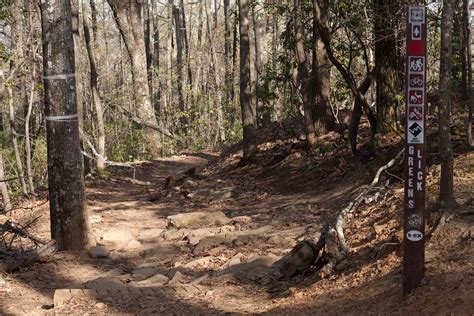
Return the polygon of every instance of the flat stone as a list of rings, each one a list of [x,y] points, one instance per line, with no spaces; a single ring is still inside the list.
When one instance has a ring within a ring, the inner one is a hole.
[[[185,268],[193,269],[198,268],[207,268],[212,262],[217,260],[217,258],[213,256],[207,256],[205,257],[196,259],[184,265]]]
[[[227,268],[222,271],[223,274],[230,274],[238,279],[245,280],[255,280],[269,275],[273,270],[273,265],[281,258],[272,254],[265,256],[256,256],[252,258],[247,262],[236,264]]]
[[[100,291],[115,290],[123,290],[127,287],[118,280],[113,278],[103,277],[98,277],[100,278],[95,279],[84,284],[87,289],[91,289]]]
[[[167,283],[168,283],[169,279],[167,276],[160,274],[155,274],[155,275],[147,279],[146,281],[153,285],[163,285]]]
[[[178,229],[180,230],[174,229],[170,229],[165,231],[164,231],[162,235],[165,240],[181,240],[188,234],[188,230],[186,229]]]
[[[145,229],[141,230],[138,234],[138,238],[141,239],[154,239],[158,238],[162,236],[165,229],[158,228],[154,228],[152,229]]]
[[[241,253],[237,253],[239,254],[234,255],[230,260],[223,265],[222,265],[221,269],[225,269],[241,263],[243,258],[245,258],[245,256]]]
[[[149,267],[145,267],[143,268],[139,268],[132,271],[131,276],[132,274],[132,279],[136,281],[139,281],[150,278],[158,272],[158,270],[157,268]]]
[[[185,275],[179,271],[176,271],[172,278],[169,282],[169,284],[184,283],[182,282],[186,280],[186,275]]]
[[[119,276],[124,274],[125,272],[124,270],[120,268],[118,268],[111,270],[107,271],[104,275],[105,277],[109,277],[111,278]]]
[[[225,214],[219,211],[214,212],[199,212],[183,213],[166,217],[168,220],[168,226],[176,228],[197,228],[205,226],[220,226],[228,224],[230,220]]]
[[[214,236],[206,237],[202,238],[196,246],[193,251],[194,254],[197,255],[202,253],[211,248],[224,244],[228,244],[233,243],[231,242],[237,238],[238,237],[234,234],[231,233],[227,234],[219,234]]]
[[[91,258],[104,258],[108,257],[109,253],[110,253],[108,249],[102,246],[94,246],[89,249],[88,253]]]
[[[212,200],[217,201],[225,200],[233,198],[235,187],[231,186],[228,187],[224,187],[220,189],[213,191],[210,192],[209,195],[210,196]]]
[[[135,239],[135,238],[130,229],[126,227],[117,227],[105,232],[102,236],[102,240],[116,242],[125,243]]]

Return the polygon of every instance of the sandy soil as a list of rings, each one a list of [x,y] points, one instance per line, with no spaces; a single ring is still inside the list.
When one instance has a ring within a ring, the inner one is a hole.
[[[103,179],[89,179],[87,185],[87,202],[90,215],[91,241],[109,251],[107,258],[91,258],[88,252],[60,252],[11,274],[0,275],[0,314],[29,315],[76,314],[196,314],[252,313],[285,314],[440,314],[471,315],[474,311],[474,270],[473,223],[474,153],[460,153],[456,156],[456,190],[459,207],[442,218],[444,225],[433,233],[427,243],[426,276],[423,285],[407,297],[403,297],[401,289],[402,183],[395,177],[384,173],[381,183],[354,212],[345,228],[350,252],[331,277],[322,280],[317,273],[309,273],[284,280],[278,278],[276,262],[304,238],[317,239],[322,229],[332,223],[342,209],[371,181],[377,169],[388,161],[384,158],[354,158],[347,154],[322,154],[309,157],[301,150],[289,148],[287,143],[277,142],[261,143],[257,164],[239,168],[237,151],[220,158],[215,152],[197,153],[150,162],[136,164],[134,169],[112,167]],[[48,240],[49,234],[48,207],[44,205],[28,212],[20,211],[8,216],[24,220],[32,216],[42,215],[30,232]],[[219,211],[225,215],[226,221],[192,222],[177,228],[170,224],[168,216],[198,212],[209,214]],[[77,295],[55,307],[53,298],[56,289],[102,289],[106,294],[95,297]],[[184,179],[168,190],[163,190],[166,177],[187,170],[196,166],[197,175]],[[430,176],[428,180],[428,207],[435,200],[436,177]],[[430,175],[438,174],[439,167],[433,162],[429,170]],[[390,173],[399,174],[402,167],[397,165]],[[160,281],[149,281],[152,275],[160,275]]]

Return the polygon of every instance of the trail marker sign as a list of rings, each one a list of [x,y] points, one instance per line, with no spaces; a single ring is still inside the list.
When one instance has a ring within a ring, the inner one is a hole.
[[[405,132],[406,138],[404,167],[405,165],[404,178],[404,246],[403,269],[403,293],[407,294],[420,285],[424,275],[425,209],[425,179],[426,157],[425,125],[426,109],[426,36],[427,32],[426,21],[426,8],[422,6],[408,6],[407,30],[406,83],[406,117]]]

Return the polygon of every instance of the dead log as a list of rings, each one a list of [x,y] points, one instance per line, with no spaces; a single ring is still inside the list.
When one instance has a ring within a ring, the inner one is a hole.
[[[396,156],[385,165],[379,168],[371,184],[365,187],[339,214],[334,224],[324,229],[318,241],[314,243],[310,240],[306,240],[297,244],[293,249],[278,262],[278,266],[280,271],[281,279],[290,278],[296,274],[303,273],[310,271],[318,271],[321,278],[329,277],[333,272],[337,264],[343,260],[348,252],[344,232],[344,225],[347,219],[347,215],[350,214],[365,197],[379,182],[381,173],[388,168],[394,165],[396,161],[402,157],[403,149]]]
[[[57,251],[56,241],[52,240],[44,245],[34,250],[25,251],[21,252],[2,252],[7,254],[5,259],[4,257],[0,263],[0,273],[9,273],[14,272],[22,268],[33,264],[39,261],[43,261],[52,254]]]

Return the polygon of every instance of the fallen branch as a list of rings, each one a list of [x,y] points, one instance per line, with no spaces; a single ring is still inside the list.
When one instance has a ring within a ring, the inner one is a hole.
[[[56,241],[52,240],[37,249],[18,253],[19,252],[14,252],[10,253],[6,252],[8,256],[7,258],[3,258],[0,264],[0,273],[10,273],[16,271],[21,268],[32,264],[47,257],[53,253],[57,251]]]
[[[10,247],[16,237],[16,236],[20,236],[32,240],[35,245],[43,245],[47,243],[47,242],[29,233],[26,229],[34,223],[39,217],[37,217],[25,225],[23,225],[10,221],[5,222],[5,223],[0,225],[0,232],[2,235],[6,233],[10,233],[14,235],[13,236],[10,242]]]
[[[371,184],[365,187],[339,214],[334,224],[328,227],[324,230],[316,243],[306,240],[296,245],[293,250],[280,260],[280,266],[281,278],[288,278],[297,273],[308,271],[313,268],[317,271],[322,279],[331,275],[336,265],[344,259],[348,251],[344,233],[344,225],[347,217],[364,199],[366,195],[374,189],[380,180],[381,173],[395,164],[396,160],[401,158],[404,150],[401,150],[396,156],[385,165],[379,168]]]

